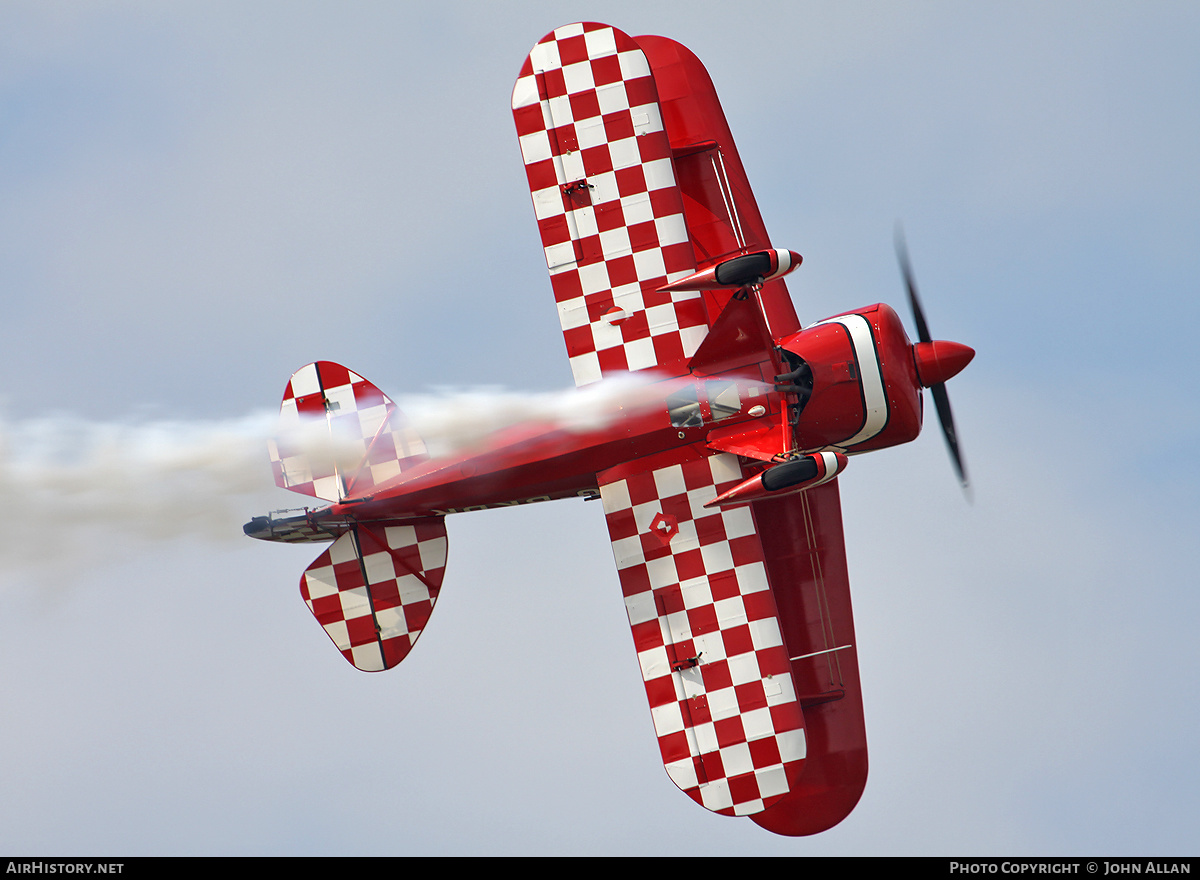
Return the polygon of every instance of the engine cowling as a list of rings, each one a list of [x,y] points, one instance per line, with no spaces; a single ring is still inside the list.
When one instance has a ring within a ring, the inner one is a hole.
[[[798,393],[791,420],[797,447],[805,451],[830,447],[853,453],[910,442],[920,433],[922,419],[921,383],[912,345],[895,310],[883,303],[822,320],[780,341],[786,360],[794,365],[805,364],[811,373],[811,390],[806,396]]]

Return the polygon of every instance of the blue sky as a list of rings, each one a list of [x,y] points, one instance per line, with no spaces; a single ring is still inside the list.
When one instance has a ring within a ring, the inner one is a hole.
[[[0,574],[0,682],[8,721],[0,730],[0,842],[7,850],[51,854],[1191,854],[1197,847],[1197,492],[1198,389],[1193,333],[1200,301],[1200,13],[1189,3],[761,3],[733,12],[727,4],[590,3],[438,4],[418,13],[383,3],[14,3],[0,10],[0,355],[5,446],[0,491],[13,520]],[[338,658],[298,597],[297,580],[315,551],[250,542],[239,534],[245,518],[294,501],[262,479],[242,480],[246,420],[275,406],[290,373],[318,357],[342,361],[394,396],[485,384],[540,393],[571,385],[508,107],[512,82],[529,47],[554,26],[582,18],[676,38],[700,55],[715,81],[773,241],[806,257],[788,282],[803,322],[881,300],[904,304],[891,233],[902,219],[933,334],[974,345],[979,356],[950,388],[975,493],[965,504],[935,430],[909,446],[855,459],[841,481],[871,755],[868,791],[850,819],[819,837],[791,841],[701,810],[671,785],[658,759],[600,510],[573,502],[452,517],[447,580],[428,631],[400,669],[367,677]],[[115,433],[123,480],[89,483],[92,458],[68,461],[88,495],[39,486],[16,454],[47,432],[92,440]],[[168,460],[131,477],[145,424],[168,421],[229,451],[230,480],[189,485]],[[165,497],[183,486],[196,516],[142,502],[157,484]]]

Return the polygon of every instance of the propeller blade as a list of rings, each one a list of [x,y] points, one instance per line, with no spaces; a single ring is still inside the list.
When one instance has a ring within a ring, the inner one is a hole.
[[[956,473],[964,490],[969,490],[969,482],[966,471],[965,462],[958,444],[957,436],[945,383],[932,385],[930,389],[934,400],[935,406]]]
[[[948,395],[944,381],[929,386],[954,468],[964,491],[970,498],[970,488],[963,456],[959,446]],[[920,343],[928,343],[932,341],[920,301],[902,229],[897,224],[895,238],[895,245],[901,272],[907,291]]]
[[[902,228],[898,224],[895,235],[895,245],[902,275],[906,287],[915,324],[920,342],[930,342],[931,338],[920,302]]]

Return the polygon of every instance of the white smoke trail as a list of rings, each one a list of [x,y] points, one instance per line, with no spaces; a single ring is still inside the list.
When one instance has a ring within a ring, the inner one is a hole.
[[[479,446],[497,432],[519,424],[531,422],[553,429],[579,432],[598,429],[623,414],[629,415],[646,407],[663,408],[664,390],[651,388],[651,376],[630,374],[575,389],[536,393],[510,391],[496,387],[465,389],[440,389],[431,394],[407,395],[397,400],[398,406],[424,441],[432,456],[446,455]]]
[[[241,524],[269,509],[318,505],[324,502],[275,488],[266,445],[278,425],[276,413],[261,412],[237,419],[206,421],[93,422],[70,416],[50,416],[22,421],[0,418],[0,510],[6,511],[0,531],[0,579],[15,573],[66,579],[74,567],[99,563],[129,555],[141,543],[197,536],[212,540],[245,540]],[[518,393],[496,388],[449,391],[404,397],[398,403],[433,455],[444,455],[483,442],[489,435],[526,420],[568,430],[594,430],[619,413],[647,404],[646,381],[633,379],[598,383],[585,389],[543,393]],[[661,391],[648,395],[654,406],[662,406]]]
[[[275,423],[274,414],[262,413],[226,421],[92,422],[70,416],[50,416],[24,421],[0,420],[0,509],[6,512],[0,546],[0,573],[61,570],[85,560],[89,563],[121,556],[140,541],[159,541],[189,534],[227,540],[238,536],[251,496],[265,497],[273,484],[265,443]]]

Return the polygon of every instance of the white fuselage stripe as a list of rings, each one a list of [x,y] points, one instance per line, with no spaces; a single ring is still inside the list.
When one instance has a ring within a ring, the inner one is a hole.
[[[882,373],[869,322],[862,315],[852,314],[822,321],[817,324],[838,323],[845,327],[850,336],[858,365],[858,377],[866,411],[864,423],[860,431],[850,438],[834,445],[840,448],[846,448],[873,438],[886,426],[888,419],[888,404]]]

